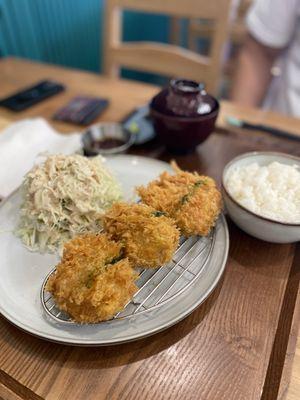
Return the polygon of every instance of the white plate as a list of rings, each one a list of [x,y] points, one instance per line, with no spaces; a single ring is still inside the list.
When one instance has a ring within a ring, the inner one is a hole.
[[[4,202],[0,209],[0,311],[2,315],[15,325],[29,333],[51,341],[67,344],[86,346],[96,346],[122,343],[148,336],[167,328],[184,318],[206,299],[216,286],[224,270],[228,252],[229,240],[226,219],[221,215],[215,230],[215,245],[209,261],[199,276],[189,289],[172,301],[158,309],[142,315],[138,315],[130,319],[110,321],[94,325],[63,325],[51,320],[44,314],[39,296],[42,283],[46,275],[58,261],[58,257],[54,255],[45,255],[29,252],[13,234],[12,230],[15,226],[18,216],[18,210],[20,199],[18,191]],[[134,199],[134,187],[141,184],[145,184],[156,177],[164,170],[170,170],[170,166],[163,162],[147,158],[123,155],[107,158],[106,163],[115,174],[122,184],[126,198]]]

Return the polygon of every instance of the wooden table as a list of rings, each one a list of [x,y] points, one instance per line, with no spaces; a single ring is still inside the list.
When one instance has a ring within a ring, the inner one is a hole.
[[[293,318],[299,304],[300,252],[299,244],[282,245],[268,244],[250,237],[229,221],[231,243],[226,273],[215,291],[205,303],[184,320],[170,329],[146,339],[114,347],[98,348],[78,348],[49,343],[22,332],[3,319],[0,319],[0,398],[11,400],[21,399],[74,400],[104,399],[109,400],[166,400],[249,400],[281,398],[286,391],[291,363],[291,357],[286,357],[287,346],[291,355],[294,351],[290,334],[297,329],[297,318]],[[157,90],[154,86],[124,81],[114,81],[89,73],[15,60],[0,61],[0,97],[39,79],[52,78],[67,84],[67,91],[18,115],[1,109],[0,118],[10,121],[26,117],[43,116],[49,119],[55,110],[76,94],[92,94],[111,98],[111,107],[102,115],[103,120],[119,120],[138,105],[146,103]],[[175,158],[182,168],[200,171],[211,175],[219,181],[223,167],[234,155],[253,150],[279,150],[300,156],[300,144],[292,140],[275,138],[265,134],[228,129],[220,119],[221,127],[192,155]],[[245,114],[252,118],[287,127],[300,132],[299,121],[238,107],[228,103],[222,103],[223,114],[227,111],[237,116]],[[131,152],[168,161],[173,157],[155,142],[141,148],[136,148]],[[75,127],[50,121],[53,126],[62,131],[75,131]]]
[[[285,359],[285,362],[281,379],[281,385],[280,392],[281,396],[279,400],[298,400],[300,392],[300,333],[299,329],[300,311],[300,288],[298,288],[298,293],[290,333]]]
[[[297,400],[299,399],[300,389],[300,338],[298,337],[297,345],[291,372],[291,378],[286,396],[286,400]]]

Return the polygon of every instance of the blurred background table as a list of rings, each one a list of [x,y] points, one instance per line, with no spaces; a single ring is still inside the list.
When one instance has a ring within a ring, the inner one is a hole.
[[[236,400],[283,399],[287,392],[298,330],[299,300],[300,254],[299,244],[285,245],[274,245],[261,242],[243,233],[229,221],[231,246],[225,275],[212,296],[186,319],[175,326],[155,336],[135,342],[114,347],[92,349],[63,346],[40,340],[20,331],[3,319],[0,320],[0,398],[11,400],[30,399],[85,399],[129,400],[137,399]],[[94,74],[15,59],[0,60],[0,96],[2,97],[42,79],[54,79],[66,84],[66,91],[21,113],[14,113],[0,109],[0,127],[20,119],[42,116],[48,120],[53,127],[62,132],[79,131],[78,127],[51,120],[55,111],[76,95],[93,95],[110,98],[112,104],[98,120],[119,121],[136,107],[148,102],[160,88],[154,86],[123,80],[115,80]],[[300,133],[299,120],[257,110],[240,107],[228,102],[221,102],[222,113],[215,131],[207,141],[192,155],[175,157],[181,167],[210,174],[220,182],[222,169],[231,158],[240,153],[253,150],[277,150],[300,156],[299,142],[273,137],[264,133],[228,128],[224,116],[230,115],[256,122],[260,122]],[[133,149],[130,153],[153,157],[168,161],[174,157],[157,143],[150,143],[145,146]],[[297,364],[292,371],[299,371]]]
[[[45,64],[38,63],[27,60],[14,58],[0,59],[0,97],[5,97],[14,92],[36,83],[37,81],[49,78],[64,83],[66,87],[66,91],[22,112],[15,113],[3,108],[0,109],[1,126],[21,119],[41,116],[47,119],[55,129],[61,132],[71,132],[83,130],[77,126],[53,120],[52,116],[56,111],[77,95],[93,95],[110,99],[111,105],[96,121],[120,121],[137,107],[147,103],[160,89],[153,85],[120,79],[111,79],[102,75]],[[226,116],[231,116],[257,124],[264,124],[300,135],[300,119],[289,117],[269,111],[241,106],[222,99],[221,113],[217,122],[217,127],[227,129]]]

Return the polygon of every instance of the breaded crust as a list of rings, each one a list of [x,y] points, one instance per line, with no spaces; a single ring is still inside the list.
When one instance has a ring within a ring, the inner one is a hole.
[[[167,213],[167,215],[174,219],[183,236],[197,235],[206,236],[214,225],[222,207],[221,195],[216,186],[215,182],[212,178],[193,173],[182,171],[177,168],[177,172],[174,176],[166,172],[162,173],[158,179],[149,183],[147,187],[138,187],[137,192],[141,198],[142,202],[160,211]]]
[[[49,280],[46,288],[53,296],[57,304],[60,309],[67,312],[76,321],[80,323],[94,323],[110,319],[118,312],[122,310],[127,302],[131,299],[137,288],[134,282],[138,276],[132,267],[127,258],[121,260],[122,254],[122,245],[113,241],[105,234],[88,234],[77,237],[65,244],[62,260],[57,266],[56,272]]]
[[[105,214],[103,218],[103,225],[106,232],[115,240],[119,240],[124,244],[125,254],[134,266],[150,268],[156,268],[170,261],[179,243],[179,232],[173,220],[158,212],[153,208],[143,204],[137,204],[115,203]]]

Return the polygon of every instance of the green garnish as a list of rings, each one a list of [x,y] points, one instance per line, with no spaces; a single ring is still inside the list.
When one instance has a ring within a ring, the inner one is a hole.
[[[102,268],[101,265],[99,269],[99,267],[94,270],[93,272],[89,272],[87,279],[85,283],[85,286],[89,289],[91,288],[97,275],[98,275]],[[104,266],[116,264],[118,261],[122,260],[124,256],[123,251],[123,249],[122,249],[119,255],[110,259],[105,261]]]
[[[152,216],[157,217],[165,216],[167,215],[166,212],[159,211],[155,211],[151,213]]]
[[[180,205],[183,205],[188,202],[188,201],[192,195],[193,195],[197,188],[198,188],[203,184],[205,184],[205,181],[201,180],[195,182],[192,186],[188,193],[182,197],[180,201]]]
[[[196,188],[202,185],[203,184],[205,184],[205,181],[201,180],[200,180],[196,182],[193,186]]]
[[[125,250],[121,249],[120,254],[118,256],[114,257],[111,259],[106,261],[105,264],[106,265],[111,265],[115,264],[124,258],[124,251]]]
[[[185,204],[188,200],[190,196],[191,195],[187,194],[185,195],[181,198],[180,203],[181,205]]]
[[[123,254],[119,254],[121,255],[115,257],[112,259],[111,260],[108,264],[112,264],[112,265],[117,263],[118,262],[123,259]]]
[[[89,290],[92,286],[94,281],[94,274],[90,272],[88,275],[88,277],[85,285]]]
[[[140,129],[137,123],[136,122],[132,122],[129,127],[129,131],[133,134],[135,134],[139,133]]]

